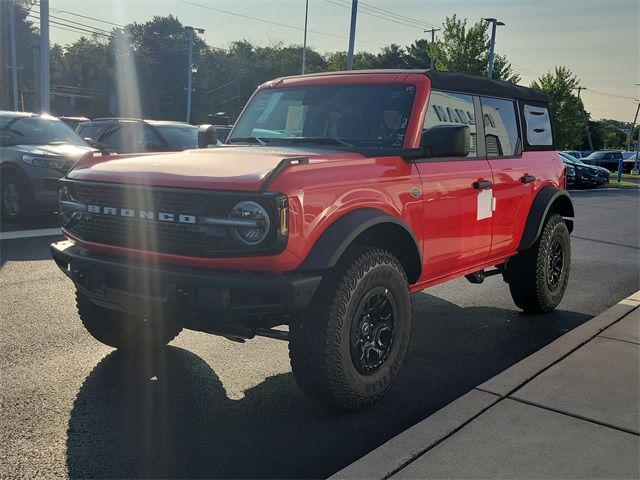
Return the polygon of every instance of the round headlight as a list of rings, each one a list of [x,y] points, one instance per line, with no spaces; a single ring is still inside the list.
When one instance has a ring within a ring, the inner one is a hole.
[[[270,226],[270,222],[268,213],[265,208],[253,201],[241,201],[232,208],[228,218],[232,220],[237,220],[237,224],[229,227],[232,235],[237,241],[246,246],[254,246],[259,244],[265,240],[269,232]]]

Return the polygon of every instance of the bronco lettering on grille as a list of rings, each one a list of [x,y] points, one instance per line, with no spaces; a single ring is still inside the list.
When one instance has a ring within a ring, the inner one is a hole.
[[[194,224],[196,223],[196,216],[192,215],[162,212],[158,212],[143,210],[136,210],[128,208],[123,208],[107,207],[96,205],[87,205],[87,212],[107,215],[127,217],[137,217],[141,219],[152,220],[156,220],[157,219],[161,221]]]

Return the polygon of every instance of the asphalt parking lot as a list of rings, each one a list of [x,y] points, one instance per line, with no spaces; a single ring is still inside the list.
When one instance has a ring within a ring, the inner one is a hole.
[[[126,356],[94,341],[82,327],[75,311],[72,285],[49,258],[48,245],[56,236],[1,241],[0,261],[0,393],[1,415],[0,477],[234,477],[238,478],[327,477],[478,385],[639,289],[639,222],[640,190],[594,190],[575,192],[576,224],[572,237],[573,261],[568,291],[557,312],[547,316],[525,316],[515,309],[505,283],[495,276],[478,286],[461,279],[424,291],[414,298],[414,326],[409,354],[397,385],[383,401],[366,411],[354,414],[335,413],[308,399],[297,388],[290,371],[286,343],[262,338],[239,344],[201,333],[184,331],[161,356],[152,359]],[[32,228],[55,227],[52,219],[42,218]]]

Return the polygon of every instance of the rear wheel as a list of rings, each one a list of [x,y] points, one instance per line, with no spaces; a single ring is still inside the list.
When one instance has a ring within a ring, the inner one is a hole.
[[[108,309],[99,306],[90,301],[86,296],[80,293],[76,293],[77,309],[83,325],[94,338],[104,344],[118,349],[139,350],[147,348],[156,348],[165,345],[175,338],[183,328],[176,322],[161,320],[149,320],[128,315],[122,312]]]
[[[390,388],[400,369],[407,351],[411,326],[411,304],[405,272],[398,259],[385,250],[355,246],[346,253],[335,268],[327,274],[307,311],[290,324],[290,355],[293,373],[300,387],[310,396],[335,408],[353,410],[365,408],[379,399]]]
[[[509,284],[511,294],[515,304],[526,312],[537,313],[546,313],[554,310],[561,301],[568,283],[571,259],[571,252],[569,231],[561,215],[553,214],[547,218],[540,236],[533,246],[526,250],[519,253],[509,261],[505,273],[505,279]]]
[[[33,201],[31,193],[28,189],[24,181],[14,173],[8,173],[3,176],[0,189],[1,195],[1,200],[2,216],[3,220],[11,222],[23,222],[30,219],[32,211],[32,207]]]

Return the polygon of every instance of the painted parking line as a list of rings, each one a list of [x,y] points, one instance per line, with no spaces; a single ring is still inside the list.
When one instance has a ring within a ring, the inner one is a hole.
[[[0,241],[4,240],[21,239],[38,237],[49,236],[61,235],[61,228],[50,228],[48,229],[43,229],[25,230],[9,232],[0,232]]]

